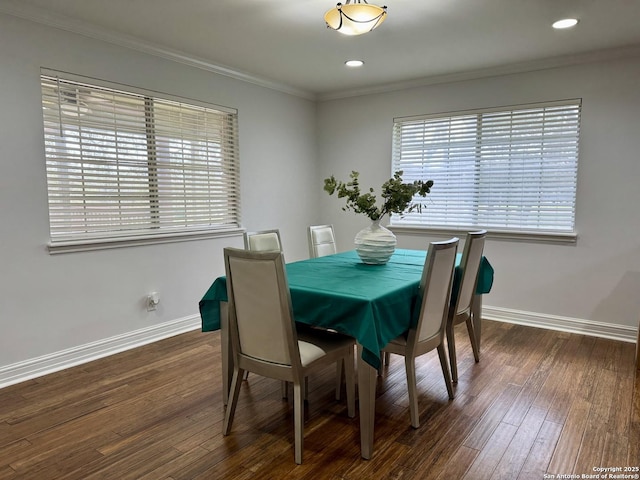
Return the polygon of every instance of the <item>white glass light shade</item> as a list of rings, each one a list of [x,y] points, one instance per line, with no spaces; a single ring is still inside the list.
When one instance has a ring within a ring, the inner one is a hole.
[[[328,27],[346,35],[358,35],[366,33],[372,30],[381,24],[386,17],[386,7],[381,7],[364,3],[347,4],[343,5],[339,4],[325,14],[325,21]]]

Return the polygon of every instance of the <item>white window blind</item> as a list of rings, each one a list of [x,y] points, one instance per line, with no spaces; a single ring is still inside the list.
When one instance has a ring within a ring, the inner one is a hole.
[[[477,229],[523,232],[574,233],[581,100],[571,100],[548,103],[394,119],[393,144],[393,171],[402,170],[404,181],[432,179],[435,184],[426,198],[416,197],[415,201],[424,205],[421,212],[415,211],[402,217],[393,215],[391,225],[412,225],[441,228]]]
[[[196,105],[158,97],[146,92],[130,92],[42,74],[41,80],[49,209],[51,244],[131,237],[185,234],[239,226],[239,186],[237,116],[235,111]]]

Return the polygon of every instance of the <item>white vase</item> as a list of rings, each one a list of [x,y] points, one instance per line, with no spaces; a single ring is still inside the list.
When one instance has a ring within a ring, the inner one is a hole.
[[[378,265],[387,263],[394,252],[397,242],[395,235],[389,230],[379,224],[379,220],[373,222],[367,227],[359,232],[356,236],[354,241],[356,251],[364,264],[376,264]]]

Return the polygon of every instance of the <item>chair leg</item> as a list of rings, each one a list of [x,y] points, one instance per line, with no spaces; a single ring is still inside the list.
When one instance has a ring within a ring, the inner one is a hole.
[[[294,400],[294,456],[296,464],[302,464],[302,457],[304,437],[304,427],[303,423],[304,419],[304,410],[303,387],[300,383],[296,381],[293,386]]]
[[[451,369],[451,378],[453,383],[457,383],[458,381],[457,363],[456,354],[454,334],[454,326],[452,321],[447,324],[446,330],[447,344],[448,348],[450,365]]]
[[[382,375],[383,364],[384,365],[388,366],[390,363],[390,353],[388,352],[381,352],[380,357],[380,365],[378,369],[378,375]]]
[[[391,354],[388,352],[380,352],[380,365],[378,368],[378,375],[382,375],[382,369],[383,365],[389,366],[389,363],[391,363]]]
[[[281,381],[281,390],[282,398],[286,400],[288,399],[289,382],[285,381]],[[305,378],[304,393],[304,399],[308,401],[308,393],[309,389],[308,382],[308,377]]]
[[[468,332],[471,343],[475,361],[477,364],[479,361],[479,352],[478,343],[472,318],[473,317],[469,316],[466,321],[467,330]]]
[[[244,375],[244,371],[236,368],[234,369],[230,391],[230,397],[227,404],[223,425],[223,435],[228,435],[231,429],[238,400],[241,384],[241,380]]]
[[[407,381],[411,424],[413,428],[420,428],[418,406],[417,391],[415,368],[415,359],[409,356],[405,356],[405,366]]]
[[[454,393],[451,379],[448,366],[447,358],[443,344],[440,344],[437,348],[438,353],[442,369],[445,382],[449,397],[452,401],[454,398]]]
[[[352,352],[349,356],[345,357],[341,363],[344,363],[344,371],[345,375],[346,391],[348,414],[349,418],[355,418],[355,372],[353,354]]]
[[[341,398],[342,379],[343,371],[343,366],[344,360],[340,360],[336,362],[336,388],[335,397],[338,402]]]

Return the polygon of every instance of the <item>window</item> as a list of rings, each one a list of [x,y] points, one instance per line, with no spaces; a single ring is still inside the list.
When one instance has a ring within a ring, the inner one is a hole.
[[[237,115],[235,110],[186,103],[182,100],[160,98],[150,92],[114,89],[112,85],[96,85],[54,75],[42,74],[41,80],[51,240],[50,249],[53,253],[79,245],[117,246],[123,243],[146,243],[219,233],[239,227],[239,189]]]
[[[581,100],[570,100],[557,102],[394,119],[393,144],[393,171],[404,170],[404,180],[430,179],[435,182],[431,192],[426,198],[416,198],[423,206],[422,211],[391,218],[394,226],[419,226],[438,229],[467,230],[482,228],[507,234],[513,232],[575,237],[575,209]]]

